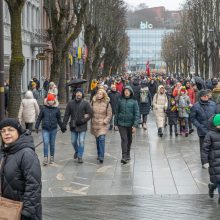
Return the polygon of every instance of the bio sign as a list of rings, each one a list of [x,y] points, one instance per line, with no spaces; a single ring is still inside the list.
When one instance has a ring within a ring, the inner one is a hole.
[[[145,23],[141,21],[140,25],[140,29],[144,30],[147,29],[153,29],[153,24],[151,24],[146,21]]]

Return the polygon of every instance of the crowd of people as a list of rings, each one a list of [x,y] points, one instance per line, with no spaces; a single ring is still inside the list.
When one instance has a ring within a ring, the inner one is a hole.
[[[45,97],[42,108],[39,107],[35,91],[39,89],[38,83],[34,81],[30,82],[30,87],[21,103],[17,119],[7,118],[0,122],[0,132],[2,143],[0,154],[1,167],[0,171],[2,184],[1,191],[3,196],[10,199],[23,202],[22,219],[41,219],[41,178],[40,163],[34,149],[33,139],[31,135],[33,128],[38,132],[41,123],[42,131],[44,160],[43,167],[55,162],[56,137],[59,125],[62,132],[66,132],[68,124],[71,133],[70,137],[73,148],[73,159],[82,165],[85,148],[85,140],[90,121],[90,130],[96,142],[97,152],[97,159],[100,164],[104,163],[105,155],[105,139],[109,130],[119,131],[121,139],[121,163],[126,164],[131,160],[130,153],[133,135],[138,128],[147,131],[147,121],[150,111],[154,112],[155,121],[159,138],[163,138],[165,126],[169,126],[169,137],[181,135],[186,138],[194,132],[193,125],[197,130],[200,147],[201,166],[205,169],[209,168],[210,177],[209,192],[210,197],[214,197],[214,191],[217,187],[220,195],[220,95],[218,79],[211,79],[206,81],[196,78],[177,78],[158,75],[148,77],[143,74],[136,74],[130,75],[126,74],[121,76],[101,78],[92,81],[90,88],[90,100],[85,98],[84,90],[76,87],[72,100],[67,104],[63,120],[61,116],[58,99],[58,91],[56,85],[48,80],[45,84]],[[25,124],[26,130],[22,128],[21,124]]]

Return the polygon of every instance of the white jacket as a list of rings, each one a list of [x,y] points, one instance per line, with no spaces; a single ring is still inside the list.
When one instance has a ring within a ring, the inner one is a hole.
[[[36,122],[36,118],[38,117],[39,113],[39,106],[36,99],[34,99],[33,94],[31,91],[27,91],[25,95],[25,97],[22,101],[20,107],[18,115],[18,118],[20,122],[28,123],[32,123]]]

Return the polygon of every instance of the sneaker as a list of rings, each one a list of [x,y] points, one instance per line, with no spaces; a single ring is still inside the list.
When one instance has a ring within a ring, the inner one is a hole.
[[[50,158],[50,162],[48,163],[53,164],[54,162],[54,156],[51,156]]]
[[[47,166],[48,164],[48,157],[44,157],[43,164],[43,166]]]
[[[208,184],[209,192],[209,197],[212,198],[214,197],[214,192],[215,188],[216,188],[214,184]]]
[[[75,152],[73,158],[76,159],[78,158],[78,154],[76,153]]]
[[[78,158],[78,163],[83,163],[83,162],[82,158]]]
[[[121,159],[121,163],[123,164],[127,164],[127,160],[125,159]]]

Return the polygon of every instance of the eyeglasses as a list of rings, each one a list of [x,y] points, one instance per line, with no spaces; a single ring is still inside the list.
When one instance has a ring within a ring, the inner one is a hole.
[[[1,130],[0,131],[1,134],[6,134],[6,132],[11,133],[15,132],[17,130],[13,128],[10,128]]]

